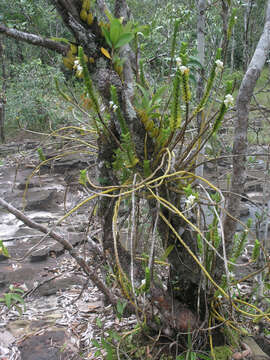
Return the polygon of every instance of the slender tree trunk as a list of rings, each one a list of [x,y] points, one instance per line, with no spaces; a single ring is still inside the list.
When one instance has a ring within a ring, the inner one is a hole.
[[[230,63],[231,71],[235,70],[234,69],[234,60],[235,46],[236,42],[235,41],[235,28],[233,28],[232,33],[232,41],[231,56],[231,61]]]
[[[249,58],[249,27],[251,14],[252,8],[254,1],[252,0],[247,0],[247,3],[245,8],[244,17],[244,40],[243,45],[244,43],[243,54],[243,70],[246,71],[248,66]]]
[[[203,95],[204,87],[204,82],[203,82],[205,71],[204,72],[205,60],[205,14],[206,0],[199,0],[197,8],[198,8],[197,23],[197,40],[198,58],[202,66],[202,68],[198,77],[197,86],[197,102],[199,102]],[[197,114],[197,121],[198,133],[200,133],[203,117],[203,110]],[[204,166],[200,165],[196,170],[196,175],[203,177]],[[198,159],[199,163],[203,161],[204,152],[204,148],[203,148]]]
[[[2,144],[5,140],[4,126],[5,122],[5,107],[6,99],[5,95],[6,83],[6,70],[5,66],[4,49],[2,41],[2,37],[0,35],[0,61],[2,64],[2,87],[0,95],[0,137]]]
[[[256,83],[259,77],[264,65],[270,49],[270,0],[268,0],[264,29],[246,73],[242,81],[237,100],[236,107],[237,109],[235,121],[234,141],[233,150],[233,170],[231,188],[231,193],[228,200],[227,212],[237,219],[239,216],[240,196],[232,195],[235,193],[240,195],[244,189],[246,178],[246,168],[247,138],[247,134],[249,110],[249,106]],[[230,216],[226,216],[224,226],[224,230],[228,251],[230,250],[232,241],[236,230],[236,223]]]

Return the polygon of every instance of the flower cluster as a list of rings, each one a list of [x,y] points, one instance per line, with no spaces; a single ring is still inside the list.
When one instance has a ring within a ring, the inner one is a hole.
[[[79,77],[82,73],[83,71],[83,68],[81,64],[80,65],[80,60],[78,59],[74,61],[74,63],[73,67],[76,71],[76,73]]]
[[[185,66],[180,66],[179,69],[182,75],[187,74],[189,73],[189,69]]]
[[[192,206],[194,203],[196,199],[196,196],[195,196],[191,194],[192,195],[189,195],[187,199],[186,198],[185,203],[187,208]]]
[[[179,57],[177,57],[176,60],[176,64],[179,69],[182,64],[181,58]]]
[[[113,101],[110,101],[109,104],[110,109],[114,110],[112,111],[115,112],[118,108],[118,106],[116,104],[115,105]]]
[[[216,67],[216,73],[220,72],[221,70],[222,72],[223,66],[223,62],[221,60],[217,60],[215,61]]]
[[[228,107],[231,105],[232,106],[234,102],[234,99],[232,95],[231,94],[227,94],[225,97],[224,102],[225,106]]]

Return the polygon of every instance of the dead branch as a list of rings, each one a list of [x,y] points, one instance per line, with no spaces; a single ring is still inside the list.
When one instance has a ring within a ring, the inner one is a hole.
[[[69,48],[69,46],[65,44],[60,44],[62,43],[58,42],[33,34],[24,32],[13,28],[9,28],[2,24],[0,24],[0,33],[2,33],[17,40],[23,41],[33,45],[44,47],[51,50],[55,51],[65,56]]]
[[[85,273],[90,279],[99,289],[103,293],[104,293],[111,303],[112,305],[116,305],[118,299],[98,277],[95,272],[91,270],[83,258],[79,256],[73,246],[59,234],[54,231],[49,229],[43,225],[37,223],[33,221],[25,215],[19,210],[14,207],[1,198],[0,199],[0,205],[14,215],[25,224],[30,227],[48,235],[62,245],[76,261],[78,265],[82,268]]]

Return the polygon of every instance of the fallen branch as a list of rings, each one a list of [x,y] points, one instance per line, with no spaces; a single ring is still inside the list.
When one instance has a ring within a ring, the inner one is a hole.
[[[25,215],[19,210],[14,207],[1,198],[0,199],[0,205],[14,215],[25,224],[31,228],[35,229],[43,233],[48,235],[62,245],[76,261],[78,265],[82,268],[85,273],[90,279],[99,289],[103,293],[104,293],[112,305],[116,305],[118,299],[97,276],[96,273],[91,270],[83,258],[77,254],[73,246],[59,234],[54,231],[49,229],[45,226],[37,223],[33,221]]]

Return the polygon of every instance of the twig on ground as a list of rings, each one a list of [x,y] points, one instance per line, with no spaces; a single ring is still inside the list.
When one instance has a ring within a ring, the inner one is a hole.
[[[111,291],[98,277],[95,272],[91,270],[85,261],[82,257],[78,255],[73,246],[59,234],[54,231],[49,229],[43,225],[37,223],[33,221],[19,210],[14,207],[1,198],[0,199],[0,205],[14,215],[19,219],[25,224],[31,228],[36,229],[43,233],[47,234],[63,246],[76,261],[90,279],[107,297],[112,305],[116,305],[118,299]]]

